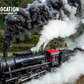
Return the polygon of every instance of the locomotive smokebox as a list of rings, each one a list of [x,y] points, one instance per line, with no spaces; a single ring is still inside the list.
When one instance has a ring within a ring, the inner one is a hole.
[[[14,68],[15,66],[15,62],[13,57],[12,56],[10,57],[6,57],[1,60],[0,61],[0,72],[3,70],[1,69],[6,70],[10,68],[8,67]]]

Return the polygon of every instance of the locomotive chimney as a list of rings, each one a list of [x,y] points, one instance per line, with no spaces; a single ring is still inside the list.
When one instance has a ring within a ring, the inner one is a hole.
[[[3,50],[3,57],[8,57],[8,50]]]
[[[68,47],[66,42],[65,45],[65,50],[68,50]]]
[[[12,43],[8,37],[7,38],[8,34],[4,33],[3,36],[4,36],[3,41],[3,47],[2,45],[3,49],[3,57],[8,57],[8,50],[10,46]],[[5,37],[5,35],[6,35],[6,36]]]
[[[7,45],[8,42],[6,40],[6,44],[3,40],[3,57],[8,57],[8,51],[9,47]]]

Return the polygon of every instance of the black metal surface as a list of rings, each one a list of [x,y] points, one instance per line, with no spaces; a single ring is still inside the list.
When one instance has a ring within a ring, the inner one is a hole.
[[[29,66],[24,68],[17,69],[9,72],[4,72],[2,73],[6,74],[12,73],[24,70],[31,68],[32,68],[45,65],[50,64],[50,62],[46,62],[48,63],[38,64],[33,66]]]
[[[15,62],[12,56],[10,57],[6,57],[2,59],[0,63],[1,69],[2,70],[8,69],[10,67],[15,67]]]
[[[59,53],[56,54],[56,53],[52,55],[52,66],[55,66],[59,64]]]
[[[10,57],[5,57],[1,59],[3,60],[0,60],[0,79],[1,77],[3,80],[4,81],[2,82],[7,81],[9,84],[12,84],[8,82],[10,82],[14,80],[15,82],[18,78],[18,75],[16,74],[20,73],[19,75],[23,76],[24,75],[29,76],[29,71],[31,74],[31,70],[33,72],[34,70],[41,69],[43,70],[46,65],[48,67],[44,69],[46,70],[47,68],[51,69],[53,67],[59,66],[61,63],[67,61],[70,57],[70,56],[74,55],[73,52],[74,51],[68,50],[60,50],[60,53],[56,53],[56,52],[51,54],[52,56],[51,55],[52,59],[52,62],[49,62],[49,53],[48,53],[45,51],[33,54],[32,54],[31,50],[30,52],[24,52],[14,53],[14,55]],[[5,77],[3,78],[3,75],[5,75]],[[3,84],[7,84],[5,83],[3,83]],[[8,78],[7,80],[5,79]],[[1,82],[1,79],[0,80]]]
[[[1,69],[3,71],[3,70],[8,70],[10,66],[12,68],[16,69],[17,68],[33,65],[35,64],[41,63],[42,60],[45,60],[45,54],[43,54],[41,53],[41,54],[39,54],[38,53],[34,55],[35,54],[31,55],[33,53],[30,51],[30,52],[19,52],[19,53],[14,53],[14,56],[11,56],[11,57],[5,57],[1,60],[1,62],[0,62],[0,67],[1,67]],[[41,54],[42,54],[42,55]],[[44,62],[45,62],[45,61]]]
[[[60,53],[60,62],[64,62],[68,60],[69,60],[70,56],[72,56],[73,51],[71,50],[61,50]]]
[[[32,55],[34,53],[32,51],[28,51],[26,52],[17,52],[12,54],[18,56],[27,55]]]
[[[77,46],[72,50],[75,52],[81,51],[82,52],[83,51],[84,53],[84,46]]]

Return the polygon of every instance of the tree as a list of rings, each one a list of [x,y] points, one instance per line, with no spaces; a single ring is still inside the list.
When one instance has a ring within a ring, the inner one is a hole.
[[[26,42],[29,42],[30,40],[27,34],[24,35],[24,40],[22,41]]]
[[[39,32],[33,31],[32,30],[32,35],[36,35],[40,36]]]
[[[3,40],[3,36],[0,32],[0,53],[2,50],[2,46]]]
[[[39,36],[37,35],[32,35],[31,37],[31,41],[35,44],[33,45],[36,45],[39,39]]]
[[[21,39],[17,37],[16,39],[15,37],[15,42],[13,43],[20,43],[21,41]]]

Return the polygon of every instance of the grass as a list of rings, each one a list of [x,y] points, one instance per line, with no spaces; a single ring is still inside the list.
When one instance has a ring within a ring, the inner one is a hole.
[[[12,44],[10,47],[11,49],[12,45],[19,46],[25,47],[23,46],[32,47],[35,45],[33,44],[27,44],[22,43],[18,44]],[[17,50],[13,51],[10,51],[8,52],[8,56],[13,56],[13,53],[16,52],[20,52],[29,51],[26,49],[21,50],[23,49],[16,51]],[[0,56],[3,56],[3,52],[0,52]]]
[[[14,56],[13,55],[14,52],[8,52],[8,57],[10,56]],[[3,52],[0,52],[0,56],[3,56]],[[18,51],[21,52],[27,52],[25,51]],[[34,52],[35,54],[35,51]],[[38,52],[39,52],[39,51],[38,50]]]
[[[8,56],[12,56],[14,52],[8,52]],[[0,52],[0,56],[3,56],[3,52]]]
[[[13,53],[15,52],[8,52],[8,56],[13,56]],[[3,52],[0,52],[0,56],[3,56]],[[20,50],[19,52],[21,52]],[[23,52],[24,52],[24,51],[23,50]]]

